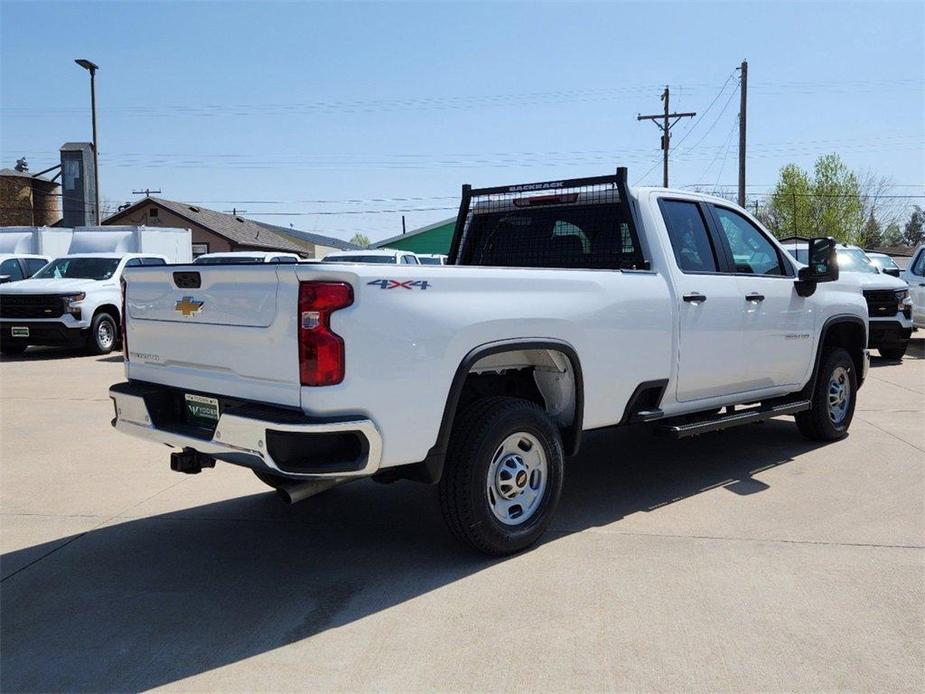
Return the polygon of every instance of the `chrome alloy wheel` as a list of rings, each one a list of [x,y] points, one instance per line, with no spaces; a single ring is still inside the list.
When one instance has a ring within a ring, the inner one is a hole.
[[[111,348],[114,343],[115,337],[114,325],[109,320],[101,320],[98,325],[97,330],[97,341],[100,347],[105,350]]]
[[[548,474],[547,457],[537,437],[525,432],[518,432],[506,437],[494,454],[488,470],[486,490],[490,508],[497,519],[505,525],[519,525],[530,519],[540,506],[546,489]]]
[[[848,371],[843,367],[839,365],[832,373],[829,384],[828,391],[828,410],[829,416],[834,425],[838,425],[843,422],[848,412],[851,398],[850,381]]]

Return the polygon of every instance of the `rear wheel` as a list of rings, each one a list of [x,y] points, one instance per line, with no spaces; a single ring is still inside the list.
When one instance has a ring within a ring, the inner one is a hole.
[[[824,353],[812,396],[812,409],[796,414],[796,424],[801,433],[808,438],[818,441],[833,441],[845,437],[853,417],[856,401],[857,383],[854,363],[847,351],[837,347]]]
[[[87,350],[92,354],[101,355],[110,353],[116,344],[118,334],[115,320],[109,313],[100,313],[93,318],[87,343]]]
[[[879,348],[878,350],[882,358],[896,361],[901,360],[904,356],[907,349],[908,343],[905,343],[898,347],[886,348]]]
[[[0,353],[4,354],[13,355],[21,354],[28,348],[28,343],[20,340],[11,339],[0,342]]]
[[[517,398],[494,397],[476,401],[455,422],[439,489],[441,508],[448,527],[458,540],[483,553],[499,556],[518,552],[535,543],[547,527],[560,497],[563,480],[564,456],[559,432],[545,411],[534,403]]]

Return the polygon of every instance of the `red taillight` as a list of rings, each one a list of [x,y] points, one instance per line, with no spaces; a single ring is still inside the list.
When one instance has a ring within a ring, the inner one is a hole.
[[[330,330],[330,317],[333,312],[351,305],[353,301],[353,290],[349,284],[326,282],[301,282],[299,289],[299,363],[301,384],[307,386],[323,386],[338,384],[345,378],[345,352],[343,339]]]
[[[122,347],[124,361],[129,361],[129,352],[127,342],[127,322],[126,299],[127,288],[125,279],[124,277],[120,279],[121,293],[121,309],[120,324]]]

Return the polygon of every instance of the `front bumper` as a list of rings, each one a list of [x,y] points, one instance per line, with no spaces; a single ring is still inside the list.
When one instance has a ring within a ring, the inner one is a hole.
[[[178,409],[185,391],[154,384],[126,382],[111,386],[109,393],[114,403],[116,415],[111,424],[120,432],[181,449],[190,448],[219,460],[294,479],[346,479],[370,476],[378,470],[381,458],[381,435],[372,420],[361,418],[311,418],[302,413],[277,407],[228,399],[208,394],[195,393],[220,399],[220,418],[212,431],[185,423]]]
[[[910,339],[912,331],[911,321],[887,320],[870,320],[868,328],[868,347],[874,349],[882,347],[887,348],[900,346]]]
[[[65,345],[74,346],[82,344],[86,340],[89,330],[85,327],[73,327],[58,321],[43,321],[17,320],[0,321],[0,340],[22,340],[30,345],[45,346],[56,346]],[[20,328],[28,328],[29,334],[28,338],[12,337],[13,327]]]

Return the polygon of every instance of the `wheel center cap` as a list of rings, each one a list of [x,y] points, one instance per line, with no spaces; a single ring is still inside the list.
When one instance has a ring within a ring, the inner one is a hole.
[[[521,494],[528,484],[529,480],[529,471],[522,457],[518,455],[511,455],[499,463],[495,478],[495,487],[499,495],[506,499],[511,499]]]

